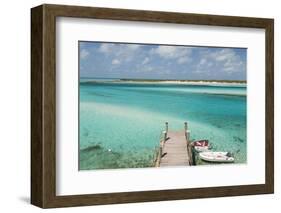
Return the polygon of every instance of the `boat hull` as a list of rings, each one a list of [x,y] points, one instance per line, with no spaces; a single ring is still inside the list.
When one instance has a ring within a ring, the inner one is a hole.
[[[234,158],[227,155],[229,153],[227,152],[203,152],[199,153],[200,160],[201,159],[205,161],[211,162],[224,163],[233,163],[235,159]]]

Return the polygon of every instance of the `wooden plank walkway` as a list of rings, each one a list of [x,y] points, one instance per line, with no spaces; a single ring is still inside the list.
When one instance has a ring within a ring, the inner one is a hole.
[[[185,130],[181,130],[183,131],[168,131],[167,133],[167,137],[166,141],[162,144],[162,155],[160,158],[160,162],[159,166],[161,167],[174,166],[189,166],[190,160],[190,158],[188,150],[187,142],[185,134]]]

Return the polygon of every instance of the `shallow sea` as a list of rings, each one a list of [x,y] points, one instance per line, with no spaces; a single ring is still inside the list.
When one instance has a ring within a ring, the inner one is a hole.
[[[80,116],[79,161],[81,170],[96,169],[130,168],[147,167],[153,166],[153,162],[155,155],[155,150],[159,144],[160,136],[165,127],[165,121],[169,122],[169,129],[180,130],[184,128],[184,121],[188,122],[192,140],[207,139],[211,142],[214,151],[229,151],[233,153],[235,157],[235,163],[246,163],[247,159],[246,126],[246,86],[226,86],[171,84],[165,84],[157,83],[153,84],[143,83],[130,83],[105,81],[93,82],[82,80],[80,82]],[[197,164],[204,164],[198,160]]]

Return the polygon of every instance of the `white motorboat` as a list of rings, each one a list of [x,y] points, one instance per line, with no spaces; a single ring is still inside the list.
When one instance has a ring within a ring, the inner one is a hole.
[[[213,162],[230,163],[234,162],[235,159],[234,158],[229,152],[216,152],[206,151],[208,152],[203,152],[199,153],[200,160],[201,159],[205,161]]]

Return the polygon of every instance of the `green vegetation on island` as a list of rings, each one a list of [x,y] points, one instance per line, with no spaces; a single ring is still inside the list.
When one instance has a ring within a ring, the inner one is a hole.
[[[122,78],[124,79],[118,79],[121,81],[125,81],[142,82],[170,82],[168,81],[175,82],[183,82],[181,83],[188,82],[195,82],[212,83],[238,83],[245,84],[248,82],[244,80],[185,80],[169,79],[166,80],[162,79],[126,79]]]

